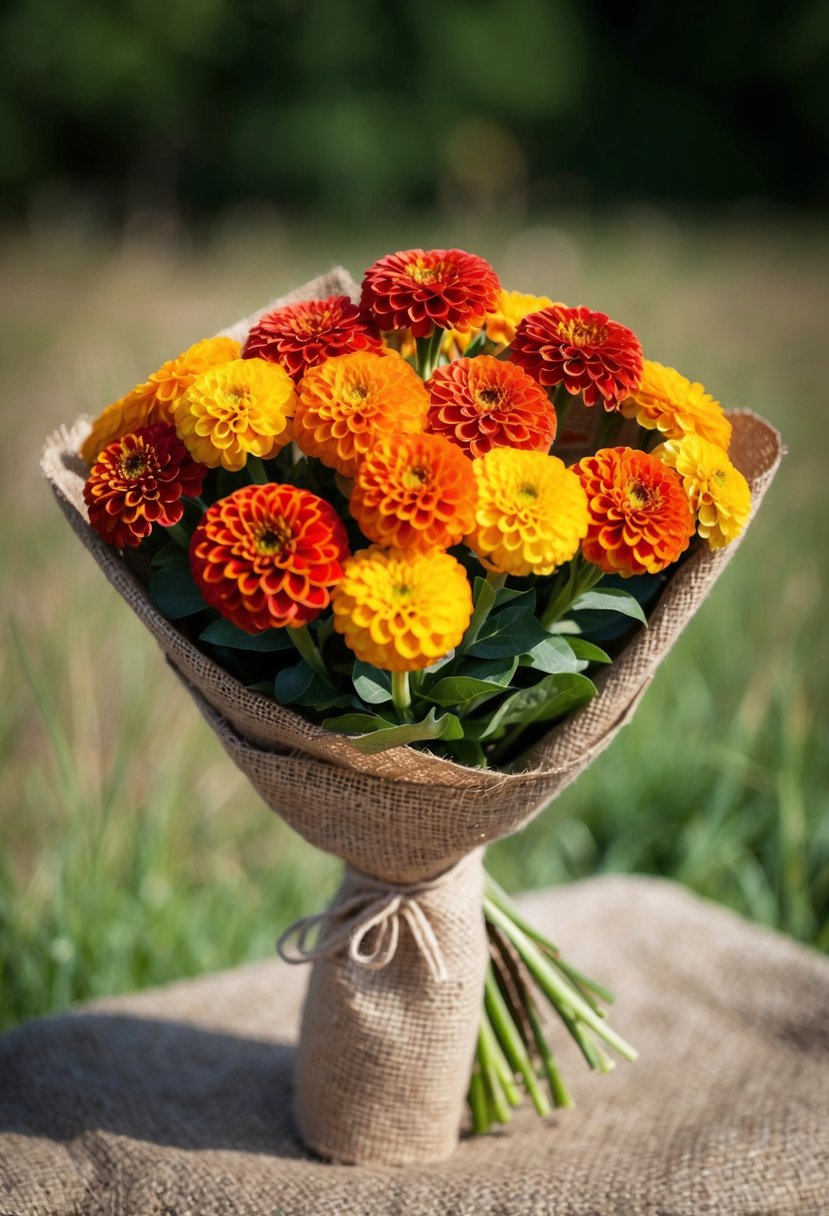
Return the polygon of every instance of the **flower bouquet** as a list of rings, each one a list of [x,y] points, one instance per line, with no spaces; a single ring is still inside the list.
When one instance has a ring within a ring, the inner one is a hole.
[[[503,290],[492,267],[468,252],[415,250],[382,258],[366,272],[361,290],[339,269],[177,356],[92,421],[85,418],[50,439],[42,463],[69,522],[110,580],[154,635],[229,754],[269,805],[306,839],[347,862],[342,885],[329,909],[294,926],[279,941],[283,958],[313,962],[297,1057],[296,1113],[301,1137],[320,1155],[340,1161],[399,1164],[440,1160],[455,1149],[468,1097],[474,1132],[504,1121],[525,1092],[541,1115],[570,1100],[550,1043],[545,1014],[555,1012],[594,1069],[636,1054],[606,1023],[607,991],[582,974],[528,924],[482,868],[483,845],[519,829],[579,774],[629,720],[655,669],[718,576],[774,474],[781,452],[777,433],[748,411],[725,412],[701,386],[647,359],[632,331],[598,312]]]

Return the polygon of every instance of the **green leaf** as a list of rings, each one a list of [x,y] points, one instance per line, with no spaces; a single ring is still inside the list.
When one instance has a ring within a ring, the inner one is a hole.
[[[221,619],[211,623],[200,635],[200,639],[211,644],[228,648],[260,652],[274,652],[291,648],[291,642],[286,629],[270,629],[258,634],[248,634],[228,620]]]
[[[392,700],[390,673],[366,663],[356,660],[353,667],[352,680],[355,689],[360,699],[368,704],[382,704]]]
[[[550,636],[548,632],[533,615],[527,602],[511,605],[490,615],[483,625],[475,642],[469,649],[468,654],[482,658],[496,658],[525,654]]]
[[[610,656],[602,649],[593,643],[578,637],[567,637],[566,642],[578,659],[586,662],[607,663],[611,662]]]
[[[491,697],[504,691],[503,686],[499,684],[464,676],[447,676],[436,683],[428,692],[423,694],[425,698],[441,706],[460,706],[482,697]]]
[[[386,719],[370,715],[350,714],[324,720],[322,726],[335,732],[358,737],[352,739],[354,746],[365,754],[374,754],[392,747],[406,745],[414,742],[439,739],[453,740],[463,738],[463,727],[455,715],[445,714],[438,718],[434,707],[421,722],[392,726]]]
[[[282,669],[277,673],[274,683],[274,695],[279,704],[288,705],[298,700],[311,686],[316,677],[313,671],[303,659],[298,664]],[[326,692],[330,695],[331,689],[324,686]]]
[[[608,588],[589,591],[579,596],[571,606],[570,612],[592,611],[597,612],[616,612],[635,619],[647,625],[646,616],[640,604],[634,597],[624,590]]]
[[[455,676],[461,676],[479,680],[505,688],[509,686],[518,664],[518,657],[512,656],[485,660],[464,656],[457,665],[451,674]]]
[[[151,573],[148,590],[149,598],[156,608],[169,620],[177,620],[194,614],[205,609],[206,605],[193,579],[186,561],[181,564],[170,563]]]
[[[579,661],[571,648],[564,639],[553,635],[549,636],[532,648],[522,659],[522,665],[531,667],[549,674],[556,674],[570,672],[577,672],[579,668]]]
[[[465,734],[467,738],[483,739],[499,737],[511,725],[527,726],[535,722],[547,721],[564,715],[586,703],[596,695],[595,685],[585,676],[575,673],[549,674],[532,687],[515,692],[504,701],[490,718],[465,723]]]
[[[150,565],[153,570],[162,568],[167,565],[176,565],[189,570],[189,566],[186,555],[178,544],[172,541],[166,541],[152,557]]]

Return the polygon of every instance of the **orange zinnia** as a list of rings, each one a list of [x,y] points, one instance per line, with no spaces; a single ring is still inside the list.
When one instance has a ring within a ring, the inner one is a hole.
[[[409,364],[395,354],[381,355],[368,352],[358,352],[330,360],[306,373],[299,387],[299,398],[294,420],[295,441],[302,451],[349,477],[354,475],[360,458],[370,451],[379,436],[424,431],[429,397],[421,379]]]
[[[197,342],[175,358],[166,362],[144,382],[138,385],[122,398],[107,407],[94,423],[91,432],[81,447],[80,454],[87,463],[93,463],[101,451],[114,441],[142,426],[173,422],[173,410],[178,400],[200,375],[209,370],[239,357],[240,343],[225,337],[214,337]]]
[[[490,356],[481,356],[458,359],[436,370],[427,385],[431,402],[428,415],[428,430],[446,437],[473,457],[482,456],[492,448],[507,447],[548,452],[556,432],[556,414],[545,390],[518,366]]]
[[[415,434],[379,439],[358,466],[349,509],[367,538],[385,546],[393,546],[402,550],[448,548],[458,543],[474,524],[476,485],[471,461],[449,441],[437,435]]]
[[[205,602],[241,629],[254,635],[273,627],[300,627],[317,617],[329,604],[331,588],[342,578],[342,563],[348,555],[348,542],[344,526],[331,505],[310,492],[288,485],[272,484],[243,486],[209,508],[193,534],[190,546],[190,566]]]
[[[658,573],[677,560],[687,547],[694,532],[694,519],[679,475],[654,456],[634,449],[616,447],[603,449],[579,462],[574,468],[587,494],[589,525],[583,548],[584,557],[607,573],[616,573],[624,577],[647,573]]]

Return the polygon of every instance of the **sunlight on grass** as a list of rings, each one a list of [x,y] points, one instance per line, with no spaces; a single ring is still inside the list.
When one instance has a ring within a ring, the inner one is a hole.
[[[596,227],[542,225],[505,236],[417,228],[345,238],[340,232],[219,232],[208,250],[146,246],[97,247],[68,234],[42,233],[5,250],[3,405],[5,432],[16,436],[0,450],[7,527],[0,535],[6,595],[0,727],[5,792],[0,813],[0,1025],[58,1008],[83,997],[135,988],[269,954],[279,930],[301,912],[318,909],[334,890],[338,863],[301,842],[262,805],[229,762],[153,643],[69,532],[34,465],[45,434],[81,411],[95,412],[171,354],[339,260],[356,273],[387,249],[456,242],[493,260],[506,285],[600,308],[635,328],[651,355],[704,382],[727,405],[750,405],[780,426],[792,451],[734,563],[662,668],[634,721],[585,775],[520,836],[491,850],[493,872],[511,890],[609,870],[661,873],[799,938],[829,949],[829,733],[825,692],[829,647],[822,614],[826,577],[822,317],[828,313],[825,232],[795,234],[782,226],[682,228],[656,213],[640,213]]]

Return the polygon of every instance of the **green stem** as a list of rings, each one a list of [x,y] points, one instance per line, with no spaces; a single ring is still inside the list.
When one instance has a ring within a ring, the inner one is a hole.
[[[471,1076],[468,1099],[472,1115],[472,1126],[473,1134],[484,1134],[489,1130],[492,1124],[484,1079],[482,1072],[476,1069]]]
[[[247,458],[246,467],[251,480],[255,484],[268,484],[270,479],[264,467],[262,460],[257,456],[249,454]]]
[[[444,330],[436,326],[428,337],[416,338],[416,369],[421,378],[425,381],[430,378],[439,360],[441,344],[444,334]]]
[[[611,1029],[577,990],[562,976],[558,974],[553,964],[526,933],[522,932],[507,914],[485,896],[484,907],[487,920],[499,927],[513,944],[533,978],[564,1021],[581,1022],[627,1060],[631,1061],[637,1058],[636,1050]]]
[[[409,672],[391,672],[391,681],[392,701],[399,717],[404,722],[411,722],[413,718],[411,710],[411,692],[409,682]]]
[[[184,499],[185,503],[192,503],[203,513],[207,511],[208,507],[203,498],[196,496],[191,496]]]
[[[486,333],[483,329],[475,337],[466,348],[463,353],[463,357],[467,358],[471,358],[476,356],[483,352],[489,342]]]
[[[528,1053],[500,992],[491,967],[485,979],[485,1007],[508,1061],[514,1071],[521,1075],[536,1111],[542,1117],[551,1113],[549,1104],[539,1085]]]
[[[585,559],[579,552],[569,564],[566,581],[558,592],[554,592],[539,618],[542,625],[549,628],[566,615],[571,606],[582,594],[596,586],[603,576],[601,569]]]
[[[309,632],[307,625],[293,628],[289,627],[288,634],[298,652],[315,674],[328,684],[332,683],[331,678],[322,657]]]

